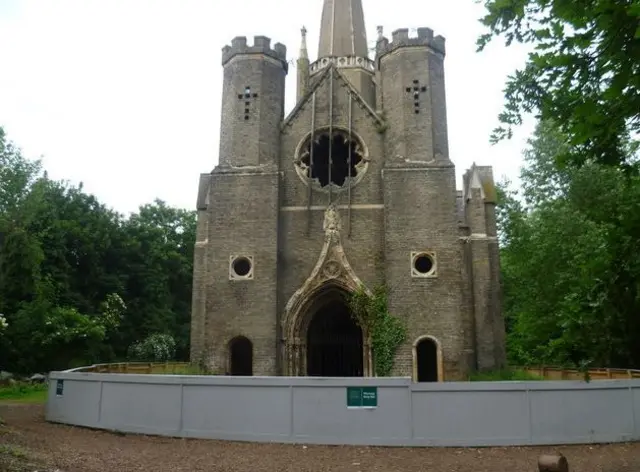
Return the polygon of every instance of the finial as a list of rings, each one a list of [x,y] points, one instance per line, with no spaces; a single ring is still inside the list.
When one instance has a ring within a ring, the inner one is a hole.
[[[383,26],[377,26],[378,40],[379,40],[383,39]]]
[[[306,36],[307,30],[305,26],[303,26],[301,30],[301,36],[302,36],[301,40],[300,57],[303,58],[308,58],[307,47]]]

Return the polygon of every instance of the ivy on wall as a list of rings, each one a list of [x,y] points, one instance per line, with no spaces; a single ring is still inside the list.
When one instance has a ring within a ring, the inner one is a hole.
[[[398,318],[390,314],[387,309],[387,295],[385,286],[378,286],[370,296],[362,285],[351,296],[349,302],[351,314],[359,321],[364,323],[370,334],[372,346],[375,375],[382,377],[390,376],[393,367],[395,354],[398,348],[405,340],[407,336],[405,324]]]

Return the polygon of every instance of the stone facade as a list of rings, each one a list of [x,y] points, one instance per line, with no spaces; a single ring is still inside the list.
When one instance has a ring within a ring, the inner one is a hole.
[[[382,284],[388,289],[388,310],[405,322],[409,337],[397,352],[393,375],[417,377],[422,341],[432,344],[438,380],[462,380],[472,370],[498,368],[505,363],[505,338],[500,299],[499,261],[495,217],[496,195],[491,167],[474,166],[465,173],[463,189],[456,191],[454,164],[449,160],[444,72],[445,39],[422,27],[414,38],[404,29],[396,30],[390,42],[379,30],[375,60],[369,59],[360,41],[344,42],[344,37],[362,37],[364,30],[360,0],[325,0],[319,59],[309,63],[304,35],[298,67],[298,104],[284,117],[284,86],[287,70],[286,47],[259,36],[250,47],[242,36],[223,49],[224,74],[219,165],[210,173],[201,175],[198,196],[198,224],[194,268],[191,352],[193,362],[205,362],[217,371],[232,373],[231,359],[234,339],[250,340],[252,375],[307,375],[308,331],[321,301],[336,300],[363,284],[368,290]],[[363,375],[374,375],[369,334],[362,323]],[[352,20],[332,25],[329,13],[342,7]]]

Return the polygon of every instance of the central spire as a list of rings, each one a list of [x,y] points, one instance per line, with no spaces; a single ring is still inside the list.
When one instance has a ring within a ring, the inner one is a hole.
[[[347,56],[368,57],[368,51],[363,9],[361,0],[324,0],[322,16],[318,54],[318,59],[326,57],[343,57]]]

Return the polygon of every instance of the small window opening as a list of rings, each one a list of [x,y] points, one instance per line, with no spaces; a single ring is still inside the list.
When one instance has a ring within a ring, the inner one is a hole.
[[[240,257],[235,260],[232,265],[233,270],[238,276],[243,277],[249,274],[251,270],[251,262],[245,257]]]
[[[425,254],[419,254],[414,260],[414,268],[418,273],[423,274],[427,274],[432,271],[433,267],[433,259],[429,255]]]

